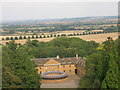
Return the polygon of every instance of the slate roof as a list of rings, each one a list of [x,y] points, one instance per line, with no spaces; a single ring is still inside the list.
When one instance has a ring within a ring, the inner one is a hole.
[[[55,58],[43,58],[31,59],[32,61],[36,61],[35,62],[38,66],[42,66],[50,60],[52,59],[60,63],[61,63],[61,65],[75,64],[80,63],[85,63],[85,60],[87,59],[80,57],[76,58],[78,57],[74,57],[62,58],[58,58],[60,59],[53,57]]]

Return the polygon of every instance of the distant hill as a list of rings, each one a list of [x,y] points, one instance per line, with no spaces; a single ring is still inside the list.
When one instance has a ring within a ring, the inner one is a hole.
[[[108,23],[112,21],[113,22],[117,22],[117,18],[119,17],[116,16],[94,16],[90,17],[81,17],[69,18],[55,19],[48,19],[40,20],[42,19],[38,20],[27,20],[15,21],[3,22],[3,24],[37,24],[35,23],[44,24],[60,24],[65,23],[63,24],[68,23],[73,23],[78,22],[87,23],[91,23],[92,22],[93,23],[100,22],[104,23],[102,22],[107,22]]]

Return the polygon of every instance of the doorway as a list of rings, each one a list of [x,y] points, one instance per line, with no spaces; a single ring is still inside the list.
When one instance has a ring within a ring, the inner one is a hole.
[[[75,74],[77,74],[77,69],[75,69]]]

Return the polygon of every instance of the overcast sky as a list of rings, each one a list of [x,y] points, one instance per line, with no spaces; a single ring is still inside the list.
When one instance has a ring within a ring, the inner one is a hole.
[[[33,3],[23,2],[24,3],[19,2],[15,3],[11,2],[12,3],[3,3],[2,6],[2,19],[3,21],[16,20],[20,20],[43,19],[48,19],[65,18],[78,17],[95,16],[117,16],[118,14],[118,3],[116,2],[37,2],[39,3],[31,2]]]

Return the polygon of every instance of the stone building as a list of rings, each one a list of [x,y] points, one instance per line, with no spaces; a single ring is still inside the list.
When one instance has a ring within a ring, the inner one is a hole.
[[[76,57],[72,57],[60,58],[57,54],[57,57],[51,58],[44,58],[32,59],[30,60],[36,61],[34,62],[38,65],[36,66],[38,67],[34,68],[38,70],[38,74],[40,74],[44,72],[51,71],[60,71],[64,72],[69,75],[78,74],[80,76],[82,76],[84,74],[85,60],[87,59],[80,57],[79,58],[77,54]]]

